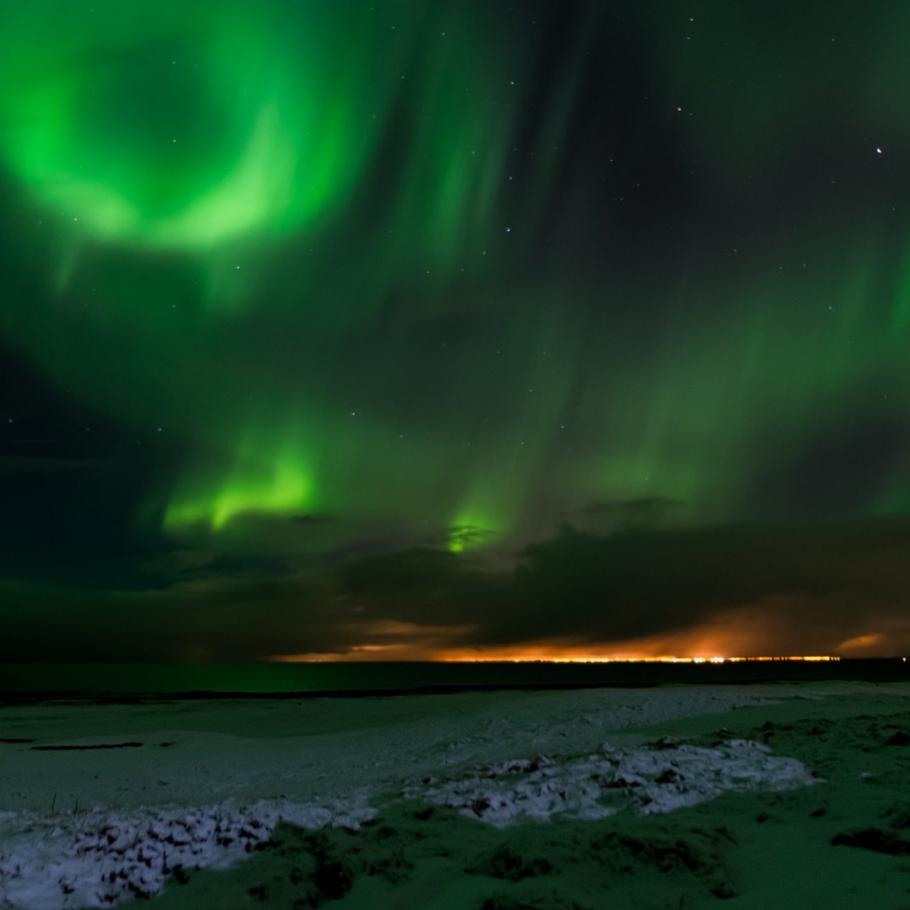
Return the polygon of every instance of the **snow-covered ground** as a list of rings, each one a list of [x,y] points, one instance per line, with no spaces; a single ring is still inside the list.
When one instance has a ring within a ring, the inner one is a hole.
[[[282,821],[311,830],[336,825],[355,829],[376,813],[364,801],[342,805],[310,805],[261,801],[253,805],[178,806],[112,811],[100,808],[87,812],[56,816],[31,813],[3,813],[0,822],[0,903],[30,910],[107,907],[134,898],[148,898],[158,893],[169,879],[180,879],[189,871],[204,868],[224,868],[267,846],[274,828]]]
[[[729,793],[777,793],[824,790],[825,767],[789,756],[770,721],[746,737],[723,730],[697,743],[662,735],[661,731],[756,711],[774,719],[791,709],[811,714],[845,702],[893,695],[903,704],[910,690],[838,686],[697,687],[654,690],[498,693],[368,699],[261,702],[156,702],[133,705],[50,704],[0,707],[0,906],[39,910],[105,907],[158,894],[170,881],[183,882],[197,869],[233,867],[269,850],[276,827],[283,823],[310,830],[351,829],[425,807],[446,807],[494,829],[561,819],[660,818]],[[860,786],[875,785],[878,773],[873,768],[854,775]],[[817,743],[829,722],[820,716],[808,729]]]
[[[0,899],[4,904],[34,910],[107,907],[134,898],[148,898],[158,893],[169,880],[203,868],[225,868],[268,845],[272,833],[280,821],[310,830],[331,827],[357,828],[379,812],[366,793],[356,798],[321,805],[262,800],[252,805],[170,806],[114,811],[100,809],[63,815],[6,812],[0,818]],[[627,807],[642,814],[663,813],[714,798],[727,791],[758,789],[781,790],[816,783],[811,771],[795,759],[771,755],[767,746],[743,740],[732,740],[715,749],[661,742],[646,748],[614,750],[607,746],[593,754],[574,758],[537,756],[467,770],[461,775],[440,781],[430,776],[402,788],[404,799],[449,807],[493,825],[504,826],[527,819],[545,821],[557,815],[597,820]]]
[[[652,748],[612,749],[606,745],[601,751],[577,758],[555,759],[544,756],[496,764],[445,780],[427,780],[406,790],[410,797],[457,809],[461,813],[501,827],[526,819],[547,820],[554,816],[593,819],[606,817],[626,808],[643,814],[664,813],[717,797],[724,792],[757,789],[777,791],[817,783],[812,771],[796,759],[772,755],[768,747],[758,743],[734,739],[716,748],[662,744]]]

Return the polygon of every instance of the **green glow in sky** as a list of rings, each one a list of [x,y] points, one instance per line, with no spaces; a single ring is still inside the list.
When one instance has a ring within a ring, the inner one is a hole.
[[[165,526],[175,531],[201,524],[219,532],[236,516],[248,513],[263,513],[286,515],[305,512],[313,506],[313,485],[302,464],[302,460],[298,453],[290,451],[271,464],[260,464],[254,459],[249,463],[241,462],[224,475],[216,474],[204,477],[198,487],[180,493],[171,503],[165,515]]]
[[[0,170],[7,199],[3,225],[17,276],[0,313],[5,343],[86,412],[116,424],[150,463],[136,510],[172,536],[196,526],[215,538],[247,514],[280,521],[322,510],[339,519],[337,535],[433,544],[462,554],[520,545],[575,517],[634,500],[672,501],[674,520],[688,524],[733,522],[770,515],[878,515],[910,508],[910,444],[900,430],[910,404],[905,352],[910,324],[910,270],[901,163],[910,133],[906,111],[907,65],[893,38],[902,7],[866,20],[841,9],[826,28],[863,37],[855,48],[814,42],[812,14],[758,22],[743,4],[715,4],[704,17],[681,5],[594,4],[440,2],[100,0],[39,0],[0,8]],[[628,34],[636,34],[649,53],[623,58]],[[808,167],[805,150],[825,146],[825,155]]]
[[[261,235],[277,235],[309,227],[330,216],[352,191],[377,137],[393,81],[372,78],[378,62],[375,44],[369,45],[366,11],[346,22],[319,4],[303,10],[294,30],[285,29],[275,4],[254,7],[240,2],[184,4],[172,2],[129,5],[101,0],[88,10],[81,4],[45,2],[3,11],[2,61],[4,130],[3,157],[47,218],[91,239],[126,246],[202,251]]]

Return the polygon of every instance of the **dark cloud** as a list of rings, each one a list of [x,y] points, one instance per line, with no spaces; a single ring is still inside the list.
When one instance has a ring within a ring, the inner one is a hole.
[[[617,643],[664,636],[681,642],[695,629],[714,628],[731,641],[784,653],[827,652],[850,640],[870,641],[878,652],[900,652],[910,645],[910,615],[905,596],[910,587],[910,520],[882,520],[779,527],[730,527],[694,530],[638,531],[599,536],[564,526],[556,536],[523,549],[512,569],[492,571],[475,560],[438,549],[420,547],[346,558],[330,569],[321,561],[303,570],[270,566],[262,571],[197,559],[183,551],[170,563],[174,578],[156,589],[76,591],[8,582],[0,593],[0,624],[7,631],[0,648],[2,659],[158,659],[197,657],[233,659],[304,653],[344,654],[365,646],[458,649],[502,647],[549,641],[608,650]]]
[[[637,529],[657,526],[666,520],[677,509],[683,504],[679,501],[668,497],[653,496],[625,499],[594,501],[583,508],[578,513],[582,520],[594,520],[608,524],[614,529]]]
[[[325,513],[310,513],[306,514],[301,514],[293,515],[290,520],[296,524],[306,526],[320,527],[338,521],[338,516]]]

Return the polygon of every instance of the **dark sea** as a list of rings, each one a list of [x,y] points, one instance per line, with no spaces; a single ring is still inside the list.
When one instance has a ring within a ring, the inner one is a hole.
[[[304,663],[10,663],[0,665],[0,699],[17,701],[29,697],[132,697],[144,695],[167,697],[190,695],[217,697],[232,695],[253,697],[364,696],[449,692],[470,690],[614,687],[642,687],[679,684],[735,684],[786,681],[861,680],[879,682],[910,680],[910,662],[897,658],[873,660],[844,660],[826,663],[781,661],[704,664],[507,662],[459,663],[410,662]]]

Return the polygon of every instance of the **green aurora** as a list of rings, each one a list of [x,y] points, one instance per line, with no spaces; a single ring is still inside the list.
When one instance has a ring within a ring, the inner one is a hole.
[[[68,565],[85,562],[78,522],[68,520],[39,560],[26,513],[36,502],[15,490],[25,440],[42,434],[54,444],[27,457],[56,460],[60,441],[88,464],[126,465],[128,480],[113,481],[107,468],[60,476],[36,501],[68,514],[93,499],[108,528],[94,543],[117,537],[139,553],[189,553],[194,566],[268,556],[292,567],[334,563],[349,553],[427,548],[500,566],[565,523],[597,535],[656,525],[671,532],[743,524],[896,520],[910,512],[910,208],[909,61],[902,47],[910,12],[902,3],[848,7],[697,3],[407,2],[403,0],[180,0],[37,0],[0,9],[0,222],[4,284],[0,339],[29,379],[3,396],[10,528],[26,542],[9,546],[2,571],[22,584],[51,577],[65,589],[90,584]],[[30,388],[38,383],[66,417],[43,423]],[[117,569],[128,577],[90,585],[141,587],[132,569]]]

